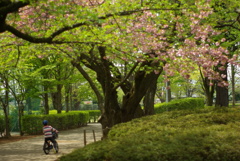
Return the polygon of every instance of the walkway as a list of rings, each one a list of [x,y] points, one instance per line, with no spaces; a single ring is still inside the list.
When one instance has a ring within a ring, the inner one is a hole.
[[[86,130],[87,144],[94,142],[93,133],[93,129],[96,137],[96,141],[101,140],[102,135],[102,131],[101,126],[99,123],[91,123],[86,126],[80,128],[68,130],[66,131],[60,131],[58,140],[57,141],[59,145],[59,153],[55,154],[52,151],[49,155],[45,155],[45,154],[42,149],[43,143],[43,136],[40,136],[29,139],[3,144],[0,145],[0,161],[54,161],[59,157],[63,155],[67,154],[73,151],[74,149],[79,148],[84,146],[84,132],[82,131]]]

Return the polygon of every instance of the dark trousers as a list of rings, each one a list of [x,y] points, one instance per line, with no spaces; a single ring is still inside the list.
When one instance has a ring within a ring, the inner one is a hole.
[[[52,137],[48,138],[45,138],[45,140],[46,144],[49,139],[53,144],[54,148],[56,148],[56,142],[54,138]],[[48,146],[49,146],[49,145],[48,144]]]

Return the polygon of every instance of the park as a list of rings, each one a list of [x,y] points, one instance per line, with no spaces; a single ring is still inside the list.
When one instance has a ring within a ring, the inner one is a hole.
[[[0,91],[0,139],[9,139],[13,138],[12,134],[17,132],[20,137],[42,135],[42,121],[47,120],[60,131],[65,131],[84,128],[94,123],[100,124],[102,135],[100,140],[80,148],[70,153],[59,156],[58,160],[63,161],[74,160],[141,161],[165,161],[169,160],[190,161],[206,160],[211,161],[240,160],[240,138],[239,134],[240,114],[239,62],[240,30],[240,5],[238,0],[168,0],[164,1],[152,0],[50,0],[37,1],[23,0],[19,1],[11,0],[0,0]]]

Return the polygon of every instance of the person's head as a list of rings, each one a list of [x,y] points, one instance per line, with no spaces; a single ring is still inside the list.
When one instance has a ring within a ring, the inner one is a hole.
[[[48,125],[48,121],[46,120],[44,120],[43,123],[43,125]]]

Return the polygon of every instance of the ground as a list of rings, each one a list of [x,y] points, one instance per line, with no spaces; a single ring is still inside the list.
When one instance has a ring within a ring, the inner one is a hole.
[[[42,148],[43,147],[44,139],[43,135],[29,135],[19,136],[19,133],[13,133],[9,139],[0,137],[0,161],[56,161],[60,157],[67,154],[71,153],[73,150],[84,147],[85,143],[89,144],[95,141],[100,141],[102,136],[102,128],[101,124],[97,123],[90,123],[86,126],[80,127],[80,128],[64,130],[59,132],[59,137],[57,140],[59,147],[59,152],[55,154],[53,150],[47,155],[45,154]]]
[[[18,136],[14,135],[9,138],[1,137],[0,138],[0,144],[3,144],[13,142],[27,139],[39,136],[40,135],[30,135]]]

